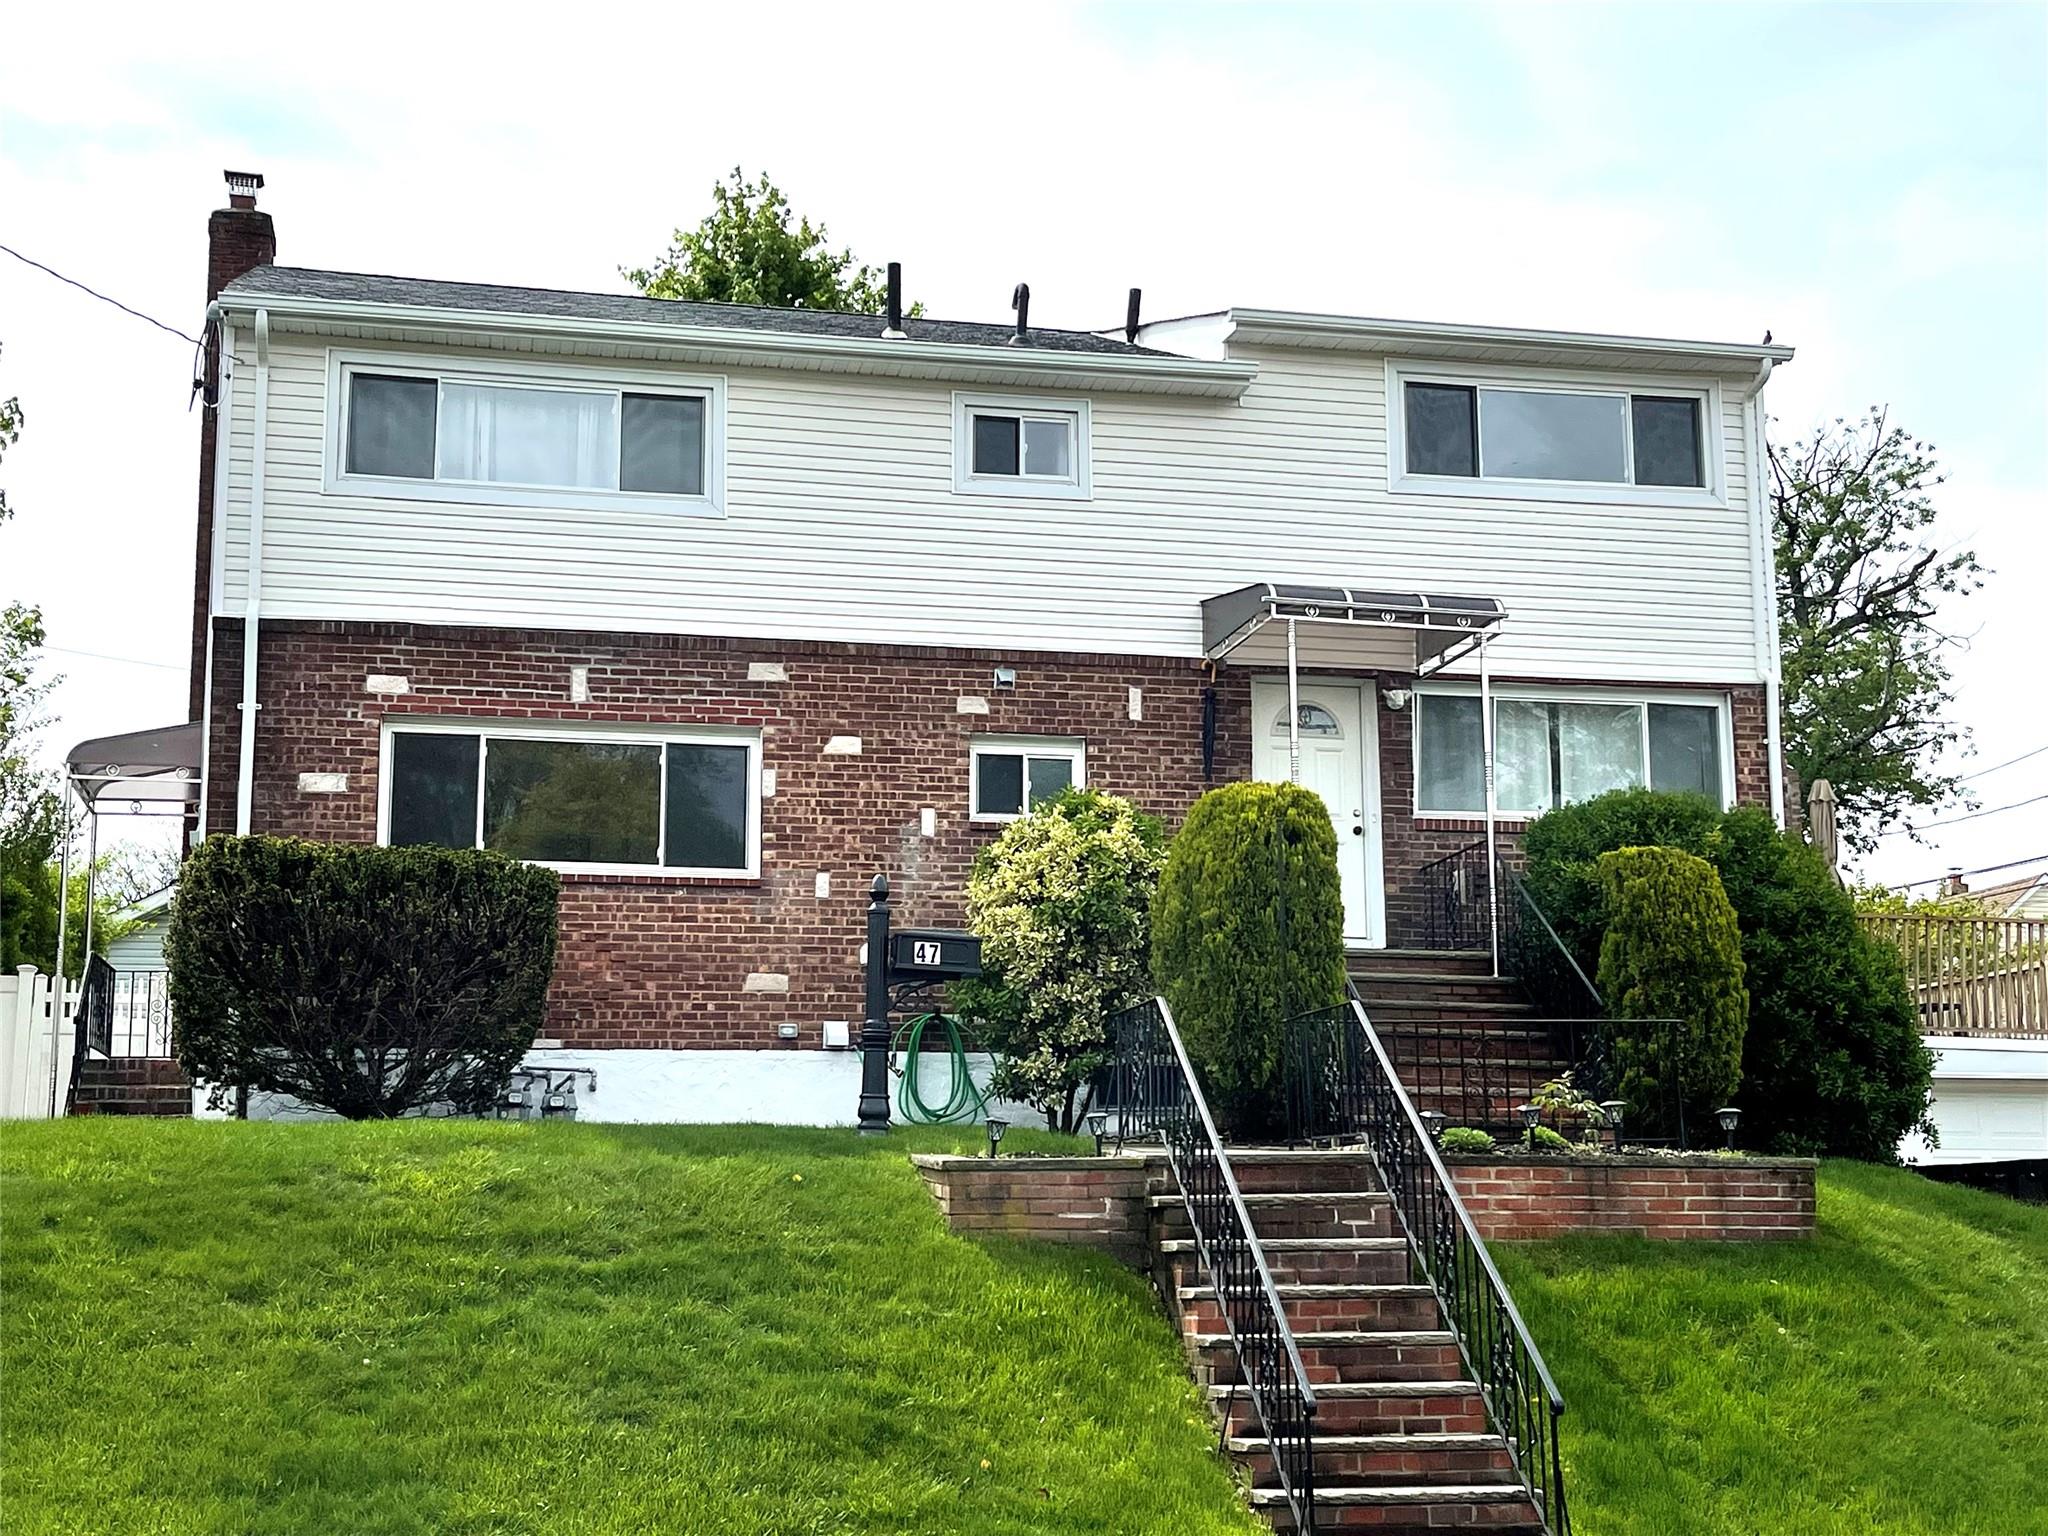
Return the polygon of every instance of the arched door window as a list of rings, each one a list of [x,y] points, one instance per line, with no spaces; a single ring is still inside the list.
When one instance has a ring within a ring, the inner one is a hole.
[[[1319,704],[1304,702],[1298,706],[1298,727],[1300,736],[1341,739],[1343,735],[1340,723],[1332,712]],[[1272,735],[1285,739],[1289,734],[1288,711],[1283,707],[1275,716]]]

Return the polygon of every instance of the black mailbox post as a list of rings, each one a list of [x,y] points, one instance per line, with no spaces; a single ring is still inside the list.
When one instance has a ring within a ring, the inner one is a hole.
[[[863,1135],[884,1135],[889,1128],[888,1056],[891,1044],[891,986],[916,987],[981,974],[979,936],[964,931],[929,929],[891,931],[887,876],[877,875],[872,885],[867,921],[865,1014],[861,1035],[862,1073],[857,1126]]]

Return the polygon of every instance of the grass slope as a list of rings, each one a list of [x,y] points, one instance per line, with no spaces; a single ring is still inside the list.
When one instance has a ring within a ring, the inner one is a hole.
[[[1868,1164],[1827,1163],[1820,1172],[1818,1238],[1804,1245],[1662,1245],[1626,1238],[1580,1238],[1495,1250],[1566,1398],[1567,1483],[1580,1536],[1919,1536],[1923,1533],[2048,1533],[2048,1211]]]
[[[967,1132],[907,1132],[878,1143],[828,1131],[417,1122],[350,1126],[83,1120],[0,1131],[1,1504],[8,1533],[495,1533],[1251,1532],[1161,1311],[1142,1279],[1097,1255],[1036,1245],[967,1242],[949,1235],[904,1154],[970,1147]]]

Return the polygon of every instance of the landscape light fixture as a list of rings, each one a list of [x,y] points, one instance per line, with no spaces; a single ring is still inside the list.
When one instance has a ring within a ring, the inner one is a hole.
[[[1727,1106],[1716,1110],[1716,1117],[1726,1136],[1726,1149],[1731,1152],[1735,1150],[1735,1133],[1741,1117],[1741,1109],[1731,1106]]]
[[[1438,1142],[1448,1119],[1447,1113],[1432,1109],[1421,1111],[1420,1116],[1427,1135],[1432,1143]]]
[[[1518,1107],[1518,1113],[1526,1129],[1528,1145],[1532,1151],[1535,1146],[1534,1132],[1541,1118],[1541,1107],[1534,1103],[1526,1103]]]
[[[990,1116],[986,1124],[988,1139],[989,1156],[992,1160],[998,1156],[998,1148],[1008,1127],[1008,1122],[1001,1117]]]
[[[1089,1113],[1086,1118],[1089,1128],[1094,1140],[1094,1150],[1097,1157],[1102,1156],[1108,1120],[1108,1113],[1097,1110]]]
[[[1598,1107],[1613,1131],[1614,1147],[1617,1152],[1621,1149],[1622,1124],[1627,1106],[1626,1101],[1616,1100],[1602,1101]]]

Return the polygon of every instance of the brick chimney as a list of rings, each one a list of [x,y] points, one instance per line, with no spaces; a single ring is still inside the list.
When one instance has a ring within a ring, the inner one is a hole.
[[[1939,885],[1939,895],[1945,898],[1958,897],[1969,893],[1969,888],[1959,867],[1952,867]]]
[[[211,303],[229,282],[256,267],[276,261],[276,238],[271,215],[257,210],[256,195],[265,183],[260,173],[228,171],[223,174],[229,189],[228,205],[211,213],[208,223],[207,303]],[[214,523],[217,411],[202,411],[190,680],[189,719],[199,720],[203,709],[210,573]],[[204,361],[209,388],[217,382],[212,376],[218,362],[210,356]]]

